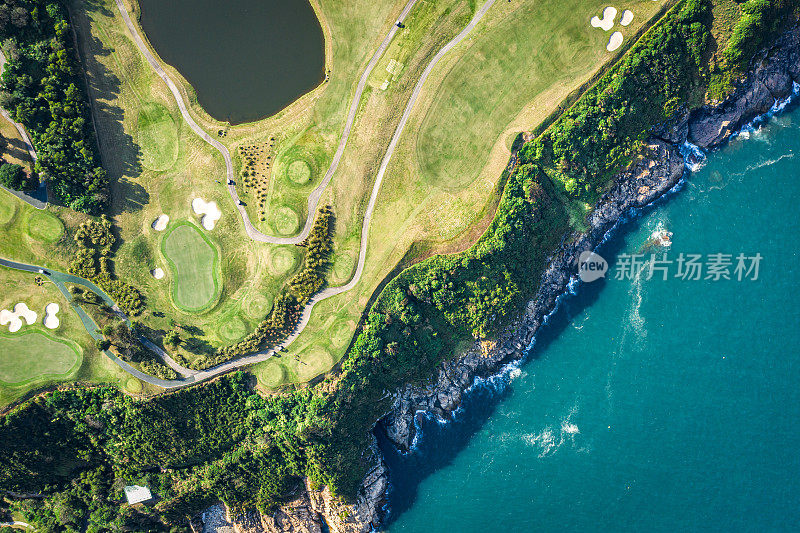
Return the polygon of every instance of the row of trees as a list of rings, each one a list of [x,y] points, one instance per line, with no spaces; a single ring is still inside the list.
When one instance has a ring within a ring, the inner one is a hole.
[[[327,205],[320,208],[308,238],[303,244],[307,249],[303,269],[288,282],[287,288],[276,297],[271,312],[251,333],[238,343],[217,349],[213,361],[209,364],[214,364],[256,351],[268,344],[275,345],[291,333],[299,321],[303,307],[307,304],[311,297],[322,289],[325,283],[325,274],[329,266],[332,249],[332,240],[334,216],[331,206]]]
[[[61,4],[50,0],[3,0],[0,4],[0,36],[7,61],[3,71],[0,90],[0,105],[9,111],[14,120],[23,124],[28,131],[38,155],[35,171],[49,181],[51,193],[74,210],[96,215],[106,211],[110,200],[109,181],[105,171],[100,165],[88,106],[66,11]]]

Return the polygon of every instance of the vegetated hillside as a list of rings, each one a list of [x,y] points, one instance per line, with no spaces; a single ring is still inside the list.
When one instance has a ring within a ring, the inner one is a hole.
[[[28,131],[38,155],[36,170],[49,179],[50,191],[61,201],[75,210],[96,215],[106,210],[110,198],[108,178],[98,159],[91,119],[66,11],[60,3],[54,0],[3,0],[0,4],[0,37],[3,53],[7,59],[2,76],[2,88],[0,92],[0,106],[8,110],[14,120],[23,124]]]
[[[681,105],[694,102],[707,88],[707,69],[701,59],[707,56],[713,22],[710,0],[683,0],[541,137],[527,144],[521,152],[521,163],[508,179],[495,219],[480,240],[465,253],[431,258],[405,271],[387,285],[370,311],[339,376],[316,387],[264,399],[249,390],[243,373],[141,404],[108,389],[60,392],[29,402],[5,418],[0,433],[0,487],[20,491],[46,491],[46,499],[15,504],[39,530],[71,530],[76,516],[90,514],[92,524],[148,523],[154,528],[180,528],[188,517],[218,497],[236,509],[256,507],[269,512],[304,476],[346,498],[353,498],[368,466],[369,430],[391,405],[390,393],[406,382],[425,382],[441,359],[452,356],[456,345],[465,339],[492,337],[534,292],[547,257],[570,227],[570,212],[578,205],[594,201],[617,170],[631,159],[651,126],[670,118]],[[147,517],[110,504],[123,480],[147,483],[162,497]],[[14,436],[29,427],[27,442],[16,442]]]

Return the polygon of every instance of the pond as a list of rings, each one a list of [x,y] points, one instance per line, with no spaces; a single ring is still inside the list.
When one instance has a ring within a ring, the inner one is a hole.
[[[141,8],[141,25],[152,46],[165,62],[175,67],[192,85],[203,108],[214,118],[236,124],[253,121],[274,114],[319,84],[324,78],[324,39],[320,23],[308,0],[139,0]]]

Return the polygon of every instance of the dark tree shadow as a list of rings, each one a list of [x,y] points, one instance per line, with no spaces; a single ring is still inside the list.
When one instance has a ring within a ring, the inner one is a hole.
[[[184,340],[183,345],[186,350],[197,355],[210,355],[214,354],[214,348],[208,341],[194,337],[189,338]]]
[[[113,202],[109,215],[116,215],[125,212],[140,210],[149,200],[149,196],[142,186],[132,181],[140,176],[142,172],[141,160],[142,155],[140,147],[132,136],[125,132],[124,123],[127,111],[117,104],[122,88],[122,80],[102,63],[99,58],[108,58],[114,52],[89,32],[91,22],[87,13],[96,13],[105,17],[113,17],[114,13],[98,0],[75,0],[69,4],[72,25],[76,39],[76,44],[84,72],[99,151],[102,162],[111,182]]]
[[[150,196],[146,189],[138,183],[123,177],[116,181],[115,194],[119,195],[117,200],[120,204],[120,210],[130,212],[141,210],[145,205],[149,203]]]
[[[201,336],[205,334],[204,330],[198,326],[192,325],[182,325],[181,328],[189,334],[195,336]]]
[[[6,138],[8,143],[4,151],[11,157],[29,164],[31,163],[31,158],[26,145],[25,142],[18,138]]]

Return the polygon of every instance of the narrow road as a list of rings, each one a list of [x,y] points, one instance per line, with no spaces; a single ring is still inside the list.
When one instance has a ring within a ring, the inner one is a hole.
[[[496,0],[487,0],[475,14],[466,27],[437,53],[423,72],[411,95],[379,168],[362,224],[361,242],[356,270],[352,278],[346,285],[324,289],[312,298],[303,310],[300,320],[292,333],[281,344],[282,348],[288,346],[298,338],[309,322],[315,304],[323,300],[349,291],[359,282],[364,270],[370,225],[380,188],[391,158],[425,82],[442,57],[465,38],[475,27]],[[124,370],[145,382],[167,389],[179,388],[206,380],[237,368],[265,361],[276,354],[277,348],[257,352],[231,360],[203,371],[196,371],[182,367],[160,348],[145,339],[144,344],[158,355],[165,363],[184,377],[174,380],[164,380],[142,373],[108,351],[104,353]],[[302,233],[295,238],[278,238],[264,235],[253,228],[242,206],[238,206],[248,232],[253,239],[262,242],[281,244],[301,242],[309,233],[319,198],[332,177],[340,160],[352,127],[360,98],[369,74],[399,28],[395,25],[376,52],[359,82],[342,137],[333,161],[323,181],[309,199],[309,217]],[[196,133],[223,154],[230,180],[233,174],[229,151],[224,146],[205,132],[189,115],[178,89],[146,47],[120,0],[115,1],[138,46],[155,71],[165,82],[173,94],[185,120]],[[69,293],[63,285],[64,281],[82,285],[94,291],[110,305],[116,308],[111,298],[91,282],[78,277],[31,265],[0,259],[0,265],[31,272],[41,272],[47,277],[70,299]],[[97,326],[77,305],[76,310],[81,317],[88,332],[95,338],[100,338]],[[398,20],[403,21],[417,0],[409,0]],[[230,193],[238,205],[238,197],[233,187],[229,186]]]
[[[302,231],[294,237],[279,237],[267,235],[256,229],[251,222],[245,208],[241,203],[234,184],[235,178],[230,152],[225,146],[202,129],[190,115],[179,89],[167,74],[147,46],[121,0],[116,0],[116,4],[128,29],[139,49],[158,76],[164,81],[172,93],[184,119],[194,132],[221,153],[225,161],[229,193],[243,221],[245,229],[249,237],[256,241],[274,244],[299,244],[307,238],[313,225],[313,221],[320,198],[330,182],[339,164],[348,140],[369,75],[399,29],[395,23],[372,57],[358,83],[349,111],[343,132],[331,164],[322,181],[308,197],[308,215]],[[409,0],[396,21],[402,23],[418,0]]]
[[[28,523],[20,521],[14,521],[12,522],[0,522],[0,527],[25,528],[24,529],[33,528]]]

